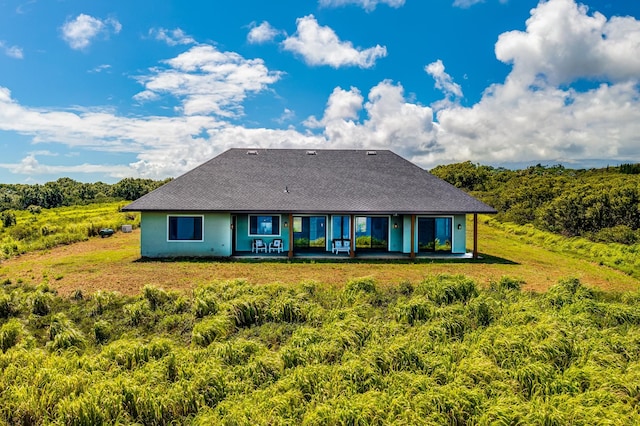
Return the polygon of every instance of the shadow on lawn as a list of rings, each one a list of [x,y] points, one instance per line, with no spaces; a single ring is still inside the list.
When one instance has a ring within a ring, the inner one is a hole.
[[[291,259],[280,257],[237,257],[233,258],[225,257],[174,257],[152,258],[141,257],[135,260],[134,263],[173,262],[204,263],[273,263],[326,264],[346,263],[357,264],[467,264],[489,264],[518,265],[518,263],[508,259],[481,253],[479,253],[479,259],[463,258],[413,258],[383,259],[367,258],[363,258],[295,257]]]

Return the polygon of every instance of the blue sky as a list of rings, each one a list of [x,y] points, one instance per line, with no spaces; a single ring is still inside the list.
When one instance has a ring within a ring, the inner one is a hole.
[[[115,182],[127,176],[160,179],[181,174],[231,147],[288,148],[390,149],[425,168],[460,161],[510,167],[540,163],[584,167],[640,161],[640,1],[601,0],[428,0],[301,0],[173,1],[0,0],[0,183],[40,183],[66,176],[84,182]]]

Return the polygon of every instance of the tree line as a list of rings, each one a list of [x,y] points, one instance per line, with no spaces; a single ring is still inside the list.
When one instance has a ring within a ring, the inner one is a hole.
[[[434,168],[431,173],[468,192],[495,208],[498,212],[497,219],[506,222],[513,222],[521,225],[529,223],[540,229],[571,237],[582,236],[595,241],[631,244],[640,241],[640,164],[624,164],[620,166],[595,169],[569,169],[560,165],[548,166],[536,165],[518,171],[475,164],[468,161]]]
[[[157,181],[149,179],[131,178],[126,178],[114,184],[109,184],[101,182],[91,183],[84,183],[65,177],[57,180],[43,184],[0,184],[0,213],[9,210],[21,210],[43,208],[50,208],[122,200],[134,200],[157,188],[171,179]]]

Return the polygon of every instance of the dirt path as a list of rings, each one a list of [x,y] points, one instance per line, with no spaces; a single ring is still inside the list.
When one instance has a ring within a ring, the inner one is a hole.
[[[314,263],[203,261],[159,262],[139,261],[139,229],[130,234],[118,233],[108,238],[93,238],[87,241],[40,252],[31,253],[0,262],[0,282],[7,280],[33,285],[47,282],[61,294],[67,295],[78,289],[89,295],[97,290],[111,290],[130,295],[138,294],[144,285],[151,284],[167,289],[189,291],[199,284],[216,280],[243,278],[254,284],[295,283],[310,280],[335,286],[342,286],[350,279],[366,276],[372,276],[379,285],[390,285],[405,281],[416,283],[428,275],[441,273],[464,274],[475,278],[480,285],[484,285],[505,275],[523,278],[526,282],[525,290],[543,291],[563,277],[575,276],[588,285],[615,291],[640,290],[640,282],[620,272],[579,259],[563,257],[538,247],[507,239],[495,230],[482,230],[481,251],[497,257],[478,262],[448,263],[437,262],[429,263]]]

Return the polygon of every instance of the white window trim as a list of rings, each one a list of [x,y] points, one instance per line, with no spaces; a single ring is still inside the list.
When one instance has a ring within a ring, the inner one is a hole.
[[[204,242],[205,238],[205,222],[204,215],[188,214],[168,214],[166,220],[166,237],[168,243],[199,243]],[[202,239],[198,240],[173,240],[169,239],[169,221],[170,217],[200,217],[202,220]]]
[[[265,213],[261,214],[247,214],[247,236],[252,238],[259,237],[271,237],[273,238],[282,237],[282,232],[283,222],[281,214],[272,214]],[[251,234],[251,217],[259,217],[261,216],[268,216],[272,217],[275,216],[279,217],[279,234]]]

